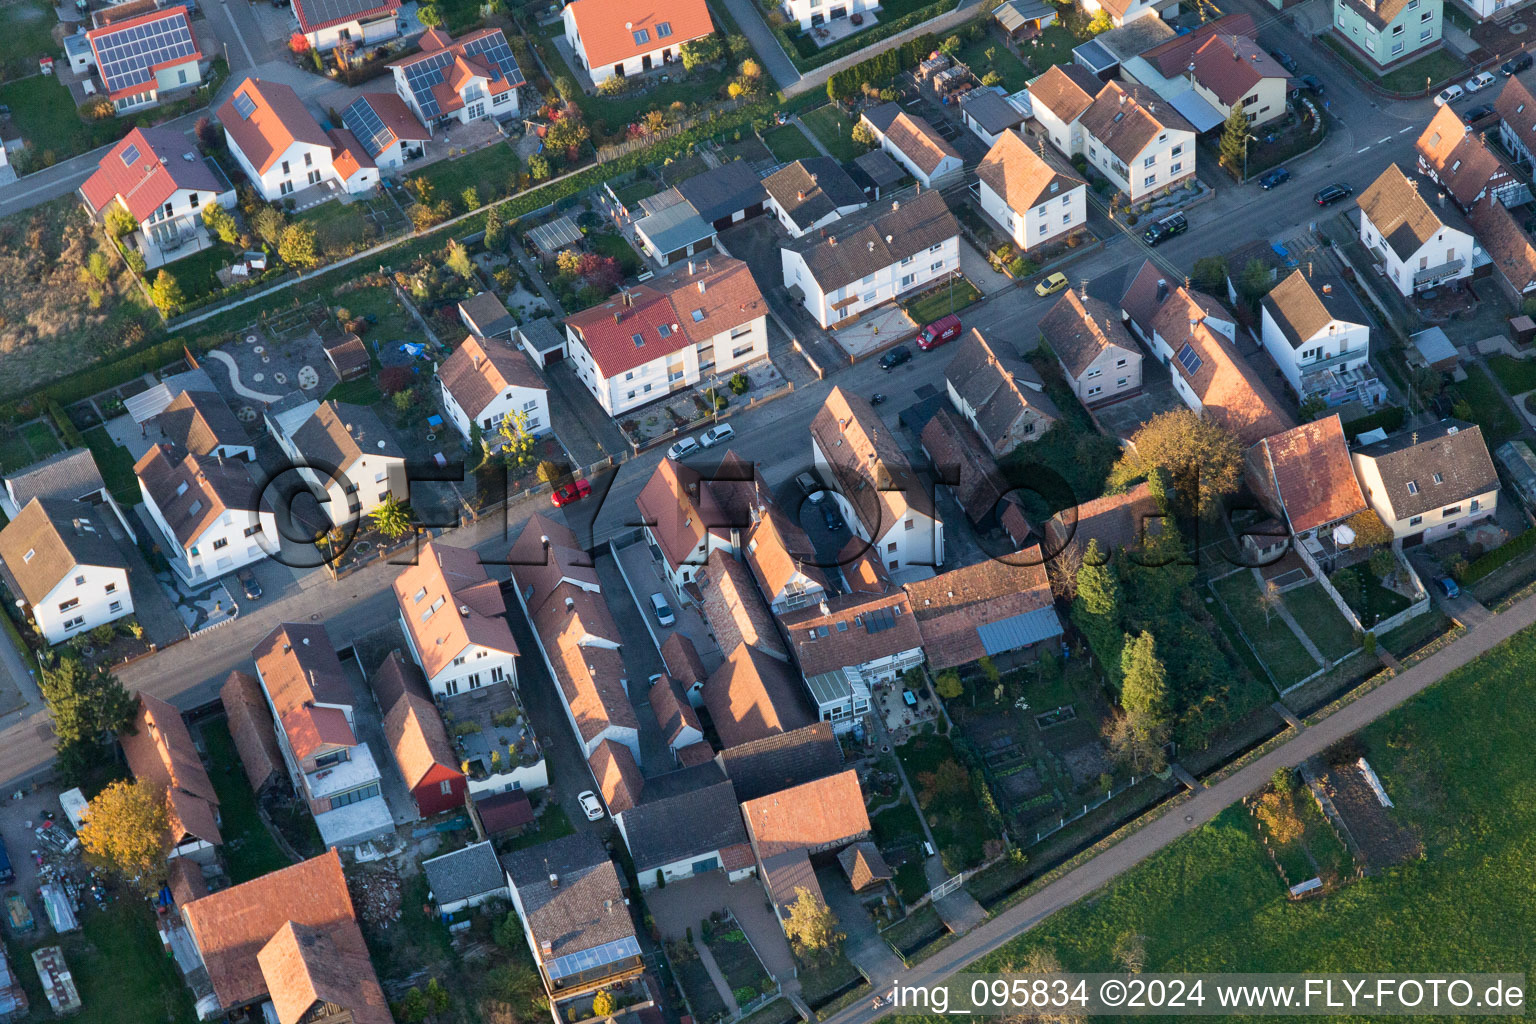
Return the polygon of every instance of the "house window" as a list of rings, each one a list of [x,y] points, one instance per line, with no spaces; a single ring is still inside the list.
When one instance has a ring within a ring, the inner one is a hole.
[[[931,272],[938,272],[942,270],[944,266],[943,260],[931,264],[930,269]]]
[[[462,656],[453,659],[452,664],[454,666],[460,666],[466,663],[466,657]]]
[[[894,553],[897,549],[897,542],[889,542],[887,546],[887,553]]]
[[[1127,365],[1128,359],[1122,358],[1117,360],[1116,364],[1116,368],[1122,368]]]
[[[1394,37],[1402,35],[1404,31],[1404,26],[1400,24],[1393,26],[1391,34]]]
[[[263,533],[263,526],[258,522],[242,531],[245,537],[249,537]]]
[[[1473,514],[1480,510],[1480,499],[1472,499],[1470,503],[1470,510]]]
[[[109,612],[113,613],[117,613],[121,611],[121,601],[114,601],[109,604]]]
[[[213,543],[213,550],[221,550],[228,546],[228,538],[218,538]]]
[[[900,266],[906,266],[910,264],[914,258],[911,254],[902,258],[900,262]]]
[[[290,161],[283,161],[281,166],[282,172],[286,177],[290,172]]]
[[[1426,28],[1420,32],[1420,40],[1421,42],[1429,40],[1432,34],[1432,29]]]
[[[349,760],[348,752],[344,750],[340,750],[321,755],[316,758],[316,764],[317,768],[323,768],[332,766]]]
[[[75,586],[80,586],[84,584],[86,580],[85,576],[81,575],[75,577],[74,582]]]
[[[1427,23],[1433,19],[1433,11],[1429,10],[1424,12],[1421,16],[1421,23]]]
[[[943,243],[936,243],[930,246],[928,251],[931,253],[938,252],[942,246]]]
[[[1143,164],[1144,168],[1152,167],[1155,163],[1156,157],[1154,156],[1145,157]],[[1245,104],[1248,102],[1246,99]]]
[[[378,783],[372,783],[364,787],[332,797],[330,803],[331,809],[355,804],[380,795],[380,787]]]
[[[84,624],[85,620],[83,616],[78,616],[64,622],[64,627],[67,631],[78,627]]]
[[[304,158],[305,166],[308,167],[313,165],[312,154],[310,153],[306,153]]]
[[[733,328],[730,333],[730,339],[733,340],[752,332],[752,326],[749,324]]]
[[[1089,379],[1099,376],[1102,372],[1101,368],[1094,367],[1085,376]]]
[[[110,594],[115,592],[116,588],[116,582],[105,584],[104,593]]]
[[[632,34],[635,44],[644,44],[649,42],[649,31],[643,28],[642,29],[634,30]]]
[[[1409,481],[1407,484],[1407,488],[1408,494],[1413,495],[1418,494],[1418,486],[1416,481]]]
[[[656,34],[658,39],[666,38],[672,36],[672,28],[669,22],[658,22],[655,26]]]
[[[467,675],[467,681],[470,689],[478,688],[481,684],[481,678],[479,672]]]
[[[1171,149],[1170,154],[1173,157],[1177,157],[1182,154],[1183,146],[1181,144],[1175,146]]]
[[[440,782],[440,794],[446,796],[452,794],[452,779],[445,779]]]
[[[900,287],[904,289],[910,287],[915,281],[915,274],[907,274],[902,277],[900,283]]]
[[[1433,473],[1433,482],[1437,485],[1443,484],[1443,476],[1440,472]]]
[[[1463,510],[1461,505],[1454,505],[1442,509],[1442,518],[1450,518],[1459,515]]]
[[[1405,45],[1402,41],[1398,41],[1392,44],[1391,53],[1394,55],[1402,53],[1405,49]]]
[[[1181,173],[1182,167],[1182,162],[1174,162],[1171,167],[1171,174],[1174,175]]]
[[[1422,524],[1422,516],[1415,516],[1410,519],[1409,524],[1411,526],[1418,526]]]
[[[904,523],[904,529],[909,532],[915,528],[915,524],[914,520],[909,518]]]
[[[490,681],[494,683],[503,681],[505,674],[504,668],[500,666],[495,666],[490,671]]]
[[[756,346],[749,344],[732,350],[732,359],[739,359],[751,353]]]
[[[1087,393],[1090,397],[1099,394],[1102,390],[1102,386],[1093,386],[1088,389]]]
[[[1122,388],[1126,386],[1128,382],[1128,378],[1122,377],[1117,379],[1117,389]]]
[[[72,598],[59,604],[59,611],[62,613],[73,609],[79,605],[79,598]]]

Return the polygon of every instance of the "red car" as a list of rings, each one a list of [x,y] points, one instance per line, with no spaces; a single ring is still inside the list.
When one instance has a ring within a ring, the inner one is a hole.
[[[552,496],[552,502],[555,507],[564,507],[591,495],[591,486],[589,481],[583,478],[565,484],[553,491]]]
[[[957,315],[951,314],[925,326],[916,339],[918,347],[924,351],[933,349],[959,336],[962,330],[961,320]]]

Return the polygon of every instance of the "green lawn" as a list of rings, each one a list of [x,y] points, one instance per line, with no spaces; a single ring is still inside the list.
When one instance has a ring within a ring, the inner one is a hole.
[[[240,765],[237,752],[225,721],[219,720],[202,725],[201,732],[210,763],[214,766],[210,774],[218,797],[222,832],[225,842],[223,854],[232,882],[238,884],[288,866],[292,863],[279,847],[259,816],[255,796]]]
[[[110,493],[124,508],[130,508],[142,501],[137,477],[134,471],[134,461],[128,450],[115,444],[104,426],[99,426],[83,432],[83,436],[92,454]]]
[[[818,156],[819,152],[809,138],[793,123],[774,128],[762,135],[762,139],[777,160],[786,162]]]
[[[324,400],[343,402],[357,405],[370,406],[382,400],[383,396],[373,379],[366,377],[352,381],[339,382],[328,391]]]
[[[364,248],[376,238],[377,233],[367,215],[362,203],[344,203],[334,200],[315,206],[296,215],[293,221],[307,224],[314,229],[319,247],[327,259],[342,258]]]
[[[32,464],[35,460],[25,440],[19,435],[12,437],[0,438],[0,469],[7,471],[15,471]]]
[[[1374,81],[1384,88],[1398,93],[1423,94],[1426,83],[1435,84],[1457,77],[1469,68],[1467,63],[1442,48],[1385,75],[1381,75],[1358,55],[1356,51],[1329,33],[1323,33],[1319,38],[1369,81]]]
[[[1313,642],[1328,659],[1336,661],[1356,648],[1353,629],[1319,583],[1310,583],[1305,586],[1286,592],[1282,598],[1285,605],[1306,631]]]
[[[954,744],[948,737],[934,734],[919,734],[898,747],[897,751],[909,780],[915,790],[947,871],[953,873],[973,867],[983,859],[983,844],[990,836],[985,820],[977,811],[978,801],[971,781],[963,778],[962,792],[945,791],[924,796],[929,775],[959,761]]]
[[[1032,77],[1045,73],[1053,64],[1072,63],[1072,50],[1086,40],[1060,24],[1047,27],[1035,41],[1023,47]],[[1069,4],[1064,8],[1058,4],[1058,12],[1076,13],[1075,7]]]
[[[33,1012],[25,1021],[54,1020],[30,956],[32,950],[45,946],[60,946],[75,981],[84,1008],[70,1020],[79,1024],[192,1024],[197,1020],[190,992],[162,947],[149,907],[131,892],[119,888],[107,910],[87,906],[80,915],[82,930],[62,936],[54,935],[44,919],[24,943],[6,937],[12,972],[26,991]],[[29,900],[36,916],[43,917],[34,892]]]
[[[603,232],[594,232],[586,236],[586,243],[594,252],[617,259],[626,277],[636,276],[643,268],[643,264],[632,246],[621,235]]]
[[[130,120],[118,118],[88,122],[81,119],[68,89],[56,76],[34,75],[0,86],[0,105],[9,106],[14,127],[21,136],[31,142],[38,157],[46,163],[56,162],[118,140],[134,126]],[[57,54],[51,45],[48,52]]]
[[[1451,385],[1450,390],[1469,406],[1471,419],[1482,428],[1485,440],[1490,447],[1501,443],[1519,432],[1520,424],[1515,415],[1498,391],[1488,373],[1480,365],[1470,364],[1465,368],[1468,380]]]
[[[499,143],[452,159],[429,164],[410,175],[431,182],[434,200],[446,200],[456,212],[465,212],[463,194],[466,188],[475,187],[480,204],[512,194],[521,165],[515,154],[505,143]]]
[[[673,80],[663,83],[658,80],[648,82],[644,92],[627,92],[611,97],[589,94],[577,89],[573,97],[593,131],[594,141],[600,143],[602,138],[615,133],[653,109],[665,109],[675,102],[687,104],[707,103],[718,98],[731,76],[726,66],[702,70],[678,80],[678,75],[684,75],[681,65],[675,65],[669,72]],[[564,56],[549,38],[533,34],[532,39],[540,56],[552,75],[575,78]]]
[[[37,73],[37,58],[43,55],[58,57],[58,46],[53,42],[51,30],[58,20],[53,8],[46,0],[23,0],[7,7],[5,17],[6,53],[0,66],[6,79]]]
[[[1385,588],[1365,562],[1342,570],[1334,574],[1331,580],[1338,591],[1356,612],[1363,624],[1368,628],[1376,622],[1394,615],[1408,607],[1411,603],[1409,599],[1393,590]]]
[[[864,980],[856,967],[839,952],[820,961],[799,960],[798,978],[800,982],[802,998],[814,1009],[831,1000],[840,989]]]
[[[946,933],[947,929],[935,908],[929,903],[883,931],[881,936],[905,956],[909,956]]]
[[[421,333],[419,326],[389,287],[366,287],[347,292],[335,300],[335,308],[345,310],[355,317],[375,316],[377,324],[370,324],[364,338],[372,350],[371,339],[378,338],[382,344],[400,340],[415,340]]]
[[[864,146],[852,140],[851,132],[855,122],[843,113],[839,107],[833,104],[828,104],[803,114],[801,119],[804,123],[836,159],[843,162],[852,161],[867,151]]]
[[[969,41],[956,52],[955,57],[969,67],[980,78],[992,71],[998,72],[1001,80],[998,84],[1010,94],[1024,89],[1035,75],[1010,49],[991,33],[984,33],[978,39]],[[1048,46],[1045,52],[1035,50],[1035,56],[1043,60],[1054,48]],[[1070,39],[1070,34],[1062,31]]]
[[[1426,612],[1411,619],[1402,625],[1378,637],[1378,646],[1401,659],[1451,628],[1450,620],[1441,612],[1432,608]]]
[[[33,461],[38,461],[63,450],[63,446],[52,429],[44,421],[34,421],[21,428],[21,433],[32,453]]]
[[[942,285],[902,303],[902,307],[916,323],[920,327],[951,313],[960,312],[981,298],[981,292],[966,279],[962,278]]]
[[[1281,688],[1287,687],[1314,673],[1320,667],[1278,614],[1271,613],[1267,621],[1259,600],[1259,591],[1250,571],[1240,571],[1215,582],[1213,586],[1223,600],[1237,624],[1256,650]]]
[[[217,277],[217,271],[231,264],[231,249],[223,244],[217,244],[180,258],[157,269],[146,273],[146,280],[152,282],[162,269],[175,278],[181,289],[184,300],[191,303],[220,292],[224,287]]]
[[[1397,806],[1390,814],[1421,834],[1426,858],[1359,880],[1323,900],[1287,901],[1241,809],[1234,807],[1097,893],[968,968],[983,972],[1021,961],[1034,947],[1054,950],[1067,971],[1115,970],[1115,945],[1127,931],[1147,935],[1147,971],[1316,971],[1408,972],[1451,963],[1464,970],[1530,971],[1531,953],[1525,938],[1536,930],[1536,904],[1529,897],[1536,880],[1529,839],[1536,829],[1536,802],[1530,801],[1533,761],[1509,753],[1526,748],[1536,724],[1536,701],[1529,667],[1536,659],[1536,633],[1528,629],[1435,685],[1359,734],[1369,758]],[[1331,1021],[1358,1021],[1366,1018],[1330,1016]]]
[[[1511,396],[1536,389],[1536,360],[1519,359],[1508,355],[1499,354],[1491,357],[1488,361],[1493,373]]]

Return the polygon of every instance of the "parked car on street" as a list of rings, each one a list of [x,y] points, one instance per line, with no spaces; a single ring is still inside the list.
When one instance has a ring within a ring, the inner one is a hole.
[[[1485,71],[1475,75],[1464,83],[1464,87],[1467,93],[1474,93],[1494,84],[1498,80],[1493,73]]]
[[[1532,67],[1534,58],[1528,53],[1522,53],[1503,63],[1499,69],[1504,76],[1509,77]]]
[[[594,791],[584,791],[578,795],[578,800],[589,821],[599,821],[606,815],[601,802]]]
[[[799,474],[795,477],[795,482],[804,492],[811,504],[819,504],[825,497],[824,489],[814,475],[807,471]]]
[[[1352,187],[1343,183],[1333,183],[1319,190],[1314,197],[1316,203],[1320,206],[1327,206],[1348,197],[1352,194]]]
[[[1434,102],[1436,106],[1444,106],[1453,102],[1461,98],[1465,95],[1465,90],[1459,85],[1452,84],[1434,97]]]
[[[1146,229],[1142,238],[1150,245],[1154,247],[1167,239],[1182,233],[1188,230],[1188,221],[1184,214],[1180,212],[1171,215],[1156,222]]]
[[[236,573],[236,577],[246,598],[253,601],[261,598],[263,592],[252,570],[246,567]]]
[[[557,488],[552,492],[551,499],[554,507],[563,507],[587,497],[591,494],[591,485],[587,479],[583,478],[566,483]]]
[[[660,625],[669,626],[675,624],[675,615],[671,609],[665,597],[661,592],[651,594],[649,600],[651,607],[657,618]]]
[[[924,352],[940,346],[960,335],[962,328],[961,319],[956,315],[950,314],[935,321],[924,327],[917,337],[917,346]]]
[[[1286,52],[1282,50],[1273,50],[1270,55],[1290,74],[1295,75],[1298,71],[1298,65],[1294,58]]]
[[[1491,105],[1483,104],[1468,109],[1463,113],[1462,118],[1465,124],[1470,125],[1489,117],[1495,113],[1495,108]]]
[[[1265,173],[1259,180],[1259,187],[1264,190],[1270,190],[1289,180],[1291,176],[1290,171],[1282,167],[1273,169]]]
[[[699,442],[691,437],[685,437],[667,448],[666,457],[673,460],[678,460],[701,449]]]
[[[1291,96],[1295,97],[1303,90],[1309,91],[1316,95],[1322,95],[1325,90],[1324,84],[1313,74],[1303,74],[1293,77],[1292,82]]]
[[[912,356],[911,350],[904,346],[897,346],[884,354],[879,361],[880,367],[885,370],[890,370],[911,360]]]
[[[1059,292],[1065,289],[1069,283],[1064,273],[1057,272],[1052,274],[1037,284],[1034,291],[1038,296],[1045,297]]]
[[[710,428],[699,438],[704,448],[708,448],[732,440],[735,435],[734,427],[728,423],[723,423]]]

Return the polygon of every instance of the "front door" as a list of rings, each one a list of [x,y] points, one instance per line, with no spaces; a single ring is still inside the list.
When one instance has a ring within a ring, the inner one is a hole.
[[[652,69],[652,60],[651,55],[646,54],[642,56],[642,71],[648,71]]]
[[[691,870],[694,875],[700,875],[718,869],[720,865],[719,861],[717,857],[709,857],[693,863]]]

